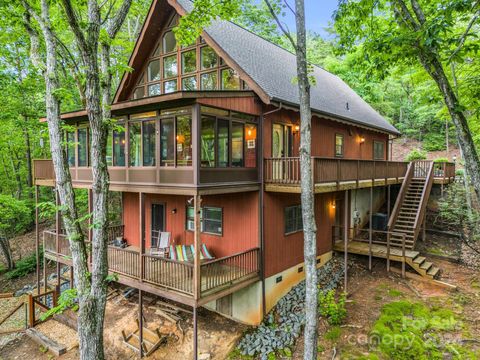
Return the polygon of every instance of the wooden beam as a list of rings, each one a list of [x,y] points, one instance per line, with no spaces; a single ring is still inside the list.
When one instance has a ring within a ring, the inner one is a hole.
[[[61,219],[60,218],[60,213],[59,209],[60,205],[60,201],[59,197],[58,190],[55,191],[56,205],[55,216],[56,226],[56,253],[59,254],[60,252],[60,245],[59,243],[61,227],[60,226]],[[57,284],[59,287],[60,283],[60,263],[56,261],[56,266]]]
[[[40,268],[40,248],[39,219],[39,211],[38,207],[39,195],[39,189],[38,185],[35,185],[35,242],[36,264],[36,278],[37,292],[39,295],[40,291],[40,281],[41,277]]]
[[[194,251],[195,249],[194,258],[194,279],[193,288],[194,298],[197,302],[201,296],[201,289],[200,266],[200,246],[201,240],[200,241],[201,224],[201,196],[195,194],[194,199]]]

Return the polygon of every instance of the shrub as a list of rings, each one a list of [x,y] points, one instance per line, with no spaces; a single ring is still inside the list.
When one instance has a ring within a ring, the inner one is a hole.
[[[334,326],[324,334],[325,339],[335,342],[340,338],[341,334],[341,328],[338,326]]]
[[[449,159],[445,157],[440,157],[435,159],[434,158],[434,162],[438,163],[449,162]]]
[[[428,157],[426,157],[426,152],[422,151],[418,149],[414,149],[406,156],[405,161],[409,161],[407,162],[418,160],[424,160]]]
[[[457,176],[463,177],[464,175],[464,169],[456,169],[455,174]]]
[[[27,231],[32,223],[33,220],[31,211],[25,202],[6,195],[0,195],[0,235],[10,238],[15,235]]]
[[[330,325],[340,325],[346,316],[346,310],[345,306],[346,300],[346,294],[342,293],[339,297],[337,302],[336,297],[336,290],[331,290],[327,292],[320,291],[318,297],[319,307],[319,311],[321,315],[325,317]]]
[[[7,279],[15,279],[23,277],[36,270],[36,254],[32,253],[31,255],[27,256],[20,260],[16,262],[16,265],[14,269],[9,271],[4,274]],[[43,259],[43,252],[44,251],[40,250],[40,264],[42,267]]]

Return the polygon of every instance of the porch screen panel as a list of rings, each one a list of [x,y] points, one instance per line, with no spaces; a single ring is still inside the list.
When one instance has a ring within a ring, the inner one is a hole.
[[[142,146],[141,145],[141,122],[135,122],[129,124],[129,162],[130,166],[141,166],[141,161],[142,157],[141,150]]]
[[[218,163],[218,167],[229,167],[229,121],[225,120],[220,120],[219,118],[217,126],[217,143]]]
[[[156,124],[155,120],[150,120],[152,121],[147,121],[143,122],[143,131],[142,135],[143,145],[143,166],[155,166],[155,158],[156,140],[155,142],[156,136]]]
[[[243,147],[244,141],[244,127],[243,123],[232,122],[232,167],[244,167],[244,158],[243,154],[244,146]]]
[[[83,167],[88,166],[88,129],[86,128],[80,128],[82,129],[78,129],[78,166],[82,166]]]
[[[116,129],[113,133],[113,165],[116,166],[125,166],[125,131],[117,130]]]
[[[215,118],[203,116],[201,122],[201,167],[215,167]]]
[[[174,121],[173,117],[168,119],[161,119],[161,127],[160,131],[161,141],[160,147],[161,155],[161,166],[174,166],[175,139],[174,138]]]
[[[192,166],[192,155],[191,132],[191,116],[187,115],[188,116],[177,116],[177,131],[176,140],[177,162],[177,166]]]

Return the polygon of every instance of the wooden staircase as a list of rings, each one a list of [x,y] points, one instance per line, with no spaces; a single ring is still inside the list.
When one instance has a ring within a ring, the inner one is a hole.
[[[403,248],[403,240],[406,249],[412,250],[414,247],[423,223],[427,205],[434,178],[434,163],[431,161],[416,161],[410,163],[391,216],[389,220],[388,227],[390,246]]]

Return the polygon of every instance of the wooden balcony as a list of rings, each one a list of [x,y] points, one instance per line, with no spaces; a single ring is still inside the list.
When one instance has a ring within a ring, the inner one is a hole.
[[[196,301],[197,305],[202,305],[217,298],[231,293],[249,285],[259,280],[260,264],[259,260],[260,248],[254,248],[214,260],[203,262],[200,266],[200,299],[194,299],[194,263],[173,260],[163,257],[146,254],[141,254],[138,248],[133,246],[122,248],[108,245],[108,261],[109,273],[118,275],[118,282],[128,286],[135,287],[157,295],[189,305],[193,305]],[[44,231],[43,237],[45,257],[71,266],[71,254],[68,240],[65,234],[58,235],[58,245],[55,231]]]
[[[408,168],[408,162],[376,160],[364,160],[311,157],[313,172],[312,176],[316,193],[320,193],[376,186],[382,186],[394,184],[401,184]],[[300,157],[289,157],[287,158],[266,158],[264,162],[264,179],[266,191],[300,193]],[[435,163],[435,183],[445,184],[453,181],[455,174],[455,165],[451,163]]]

